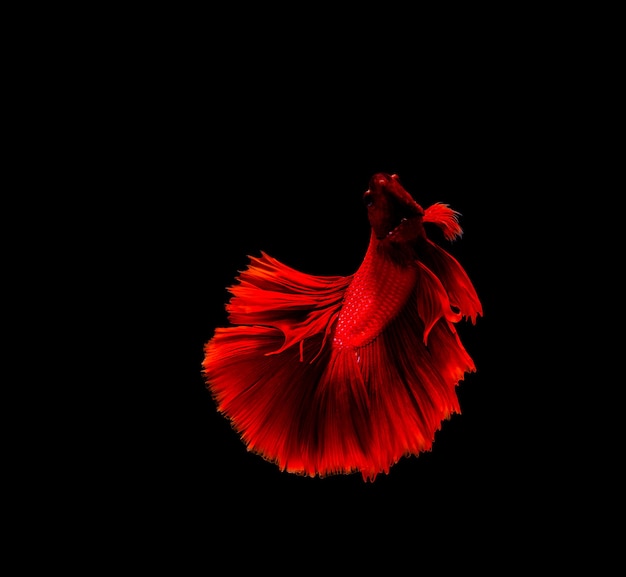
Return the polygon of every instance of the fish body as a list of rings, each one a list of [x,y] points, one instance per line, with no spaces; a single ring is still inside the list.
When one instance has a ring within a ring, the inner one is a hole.
[[[346,291],[342,306],[333,335],[333,347],[362,347],[368,345],[383,331],[385,327],[400,311],[410,297],[417,280],[417,267],[411,264],[402,265],[379,253],[376,249],[378,243],[373,239],[363,261]]]
[[[455,389],[466,374],[477,369],[461,342],[454,325],[463,318],[475,323],[483,308],[471,280],[455,258],[427,237],[424,222],[440,225],[446,239],[452,240],[462,235],[457,213],[440,202],[424,210],[402,186],[397,175],[374,174],[363,197],[371,228],[369,245],[361,266],[349,276],[317,276],[299,272],[262,252],[260,257],[250,257],[249,265],[228,290],[233,294],[226,306],[231,326],[218,328],[205,346],[202,371],[219,411],[227,417],[249,450],[276,464],[282,471],[311,476],[358,473],[370,482],[403,457],[430,450],[442,422],[460,411]]]

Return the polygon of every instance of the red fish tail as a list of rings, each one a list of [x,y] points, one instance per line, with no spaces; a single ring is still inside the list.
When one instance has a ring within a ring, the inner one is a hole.
[[[303,447],[308,447],[307,439],[302,438],[302,422],[306,420],[315,395],[315,387],[324,369],[327,355],[321,354],[315,364],[300,362],[300,345],[295,345],[279,355],[270,354],[283,344],[282,332],[269,327],[251,327],[241,326],[217,329],[215,335],[205,346],[205,357],[202,365],[205,378],[219,411],[226,416],[249,450],[274,463],[282,470],[298,473],[306,472]],[[303,344],[304,354],[309,357],[318,353],[321,346],[321,337],[316,335]]]
[[[206,345],[202,366],[207,385],[215,399],[219,410],[229,419],[248,449],[277,464],[281,470],[307,474],[325,474],[340,468],[341,457],[353,456],[352,462],[359,460],[358,440],[363,437],[363,397],[355,374],[346,360],[329,362],[329,335],[351,277],[319,277],[298,272],[263,253],[260,258],[251,258],[249,266],[239,276],[238,283],[229,289],[233,296],[227,306],[230,321],[237,326],[217,329],[213,337]],[[349,421],[345,428],[355,428],[360,432],[340,440],[340,427],[331,415],[342,415]],[[336,395],[329,384],[337,373],[344,375],[346,388]],[[311,406],[318,407],[315,418],[311,421]],[[318,422],[328,418],[326,427]]]
[[[303,453],[304,468],[308,475],[328,476],[333,474],[361,472],[366,477],[375,477],[380,470],[379,463],[373,463],[369,454],[372,438],[369,400],[359,365],[358,349],[348,348],[333,348],[326,360],[324,371],[315,387],[308,416],[303,421],[299,431]]]
[[[371,426],[369,400],[358,364],[359,360],[354,349],[332,349],[329,345],[321,347],[320,334],[304,343],[305,357],[316,352],[317,358],[313,363],[301,363],[300,346],[295,344],[279,354],[268,354],[282,341],[280,331],[267,327],[234,327],[219,330],[205,348],[204,373],[220,411],[227,416],[249,450],[276,464],[283,471],[311,476],[323,476],[361,472],[366,479],[373,479],[388,463],[374,459],[368,454],[371,443]]]
[[[424,345],[423,338],[425,326],[414,304],[409,304],[375,341],[360,350],[360,367],[365,385],[369,393],[371,438],[370,455],[367,464],[370,468],[385,472],[402,457],[430,450],[443,420],[449,419],[452,414],[461,412],[455,389],[465,372],[474,371],[474,365],[449,323],[444,320],[433,325],[429,338],[429,346]]]

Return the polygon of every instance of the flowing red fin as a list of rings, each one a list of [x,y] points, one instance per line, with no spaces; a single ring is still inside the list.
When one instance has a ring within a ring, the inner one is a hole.
[[[233,295],[226,307],[231,323],[241,325],[257,325],[275,327],[283,333],[284,341],[276,349],[265,354],[279,354],[295,344],[320,333],[326,334],[331,323],[341,306],[344,293],[351,280],[352,276],[317,276],[298,271],[282,263],[263,252],[261,257],[251,257],[247,269],[241,272],[238,278],[239,282],[228,289]]]
[[[473,362],[448,322],[436,322],[431,329],[428,348],[423,343],[424,323],[418,313],[415,300],[411,300],[401,312],[373,342],[352,352],[357,355],[357,363],[368,397],[368,430],[369,448],[366,459],[355,461],[365,480],[374,480],[377,474],[389,472],[390,467],[402,458],[430,450],[443,421],[461,411],[455,389],[466,373],[476,370]]]
[[[281,470],[302,473],[315,469],[310,458],[308,462],[305,458],[312,441],[302,435],[302,424],[309,416],[317,385],[326,367],[329,347],[325,347],[314,364],[300,362],[300,345],[293,346],[279,355],[268,355],[283,343],[283,335],[279,330],[268,327],[237,326],[217,329],[213,337],[205,346],[205,356],[202,364],[204,376],[220,412],[227,416],[249,450],[278,465]],[[304,354],[314,356],[321,347],[322,335],[317,335],[303,343]]]
[[[441,228],[446,239],[451,241],[462,236],[463,232],[458,222],[460,213],[451,209],[448,204],[440,203],[436,203],[424,210],[423,222],[428,222],[433,223]]]
[[[456,313],[452,310],[450,300],[446,291],[440,280],[422,262],[416,262],[419,271],[417,285],[417,311],[424,324],[423,341],[426,346],[429,334],[435,323],[443,317],[448,321],[452,323],[458,322],[462,317],[461,313]]]
[[[372,440],[371,431],[369,399],[358,363],[358,349],[348,348],[331,348],[330,354],[325,363],[325,369],[314,389],[309,412],[302,422],[299,433],[302,440],[304,472],[311,476],[324,476],[342,473],[345,474],[364,471],[374,472],[370,460],[369,451]]]
[[[436,276],[440,280],[448,295],[451,305],[459,310],[462,316],[471,320],[474,325],[478,316],[482,316],[483,312],[482,306],[474,286],[464,268],[452,255],[430,240],[428,242],[429,250],[421,257],[424,263]]]
[[[333,349],[320,343],[320,334],[302,344],[308,355],[321,348],[316,361],[310,364],[300,362],[300,345],[293,346],[278,355],[268,355],[282,339],[280,331],[267,327],[240,326],[219,329],[205,347],[204,374],[219,410],[227,416],[249,450],[276,464],[283,471],[311,476],[324,476],[359,472],[373,479],[389,463],[373,462],[368,453],[371,442],[371,430],[369,401],[354,349]]]

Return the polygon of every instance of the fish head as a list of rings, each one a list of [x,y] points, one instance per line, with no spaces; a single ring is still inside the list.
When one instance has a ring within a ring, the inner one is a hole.
[[[368,189],[363,196],[363,200],[367,208],[369,221],[376,238],[380,241],[392,243],[404,243],[412,241],[425,234],[423,226],[424,210],[402,186],[397,174],[377,173],[370,180]]]

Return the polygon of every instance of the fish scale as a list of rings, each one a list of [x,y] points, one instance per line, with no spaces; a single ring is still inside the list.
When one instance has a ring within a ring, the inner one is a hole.
[[[346,291],[341,311],[338,317],[333,342],[336,347],[362,347],[373,341],[402,309],[414,288],[418,274],[415,266],[399,264],[388,258],[384,258],[376,249],[376,243],[371,243],[363,261]]]

